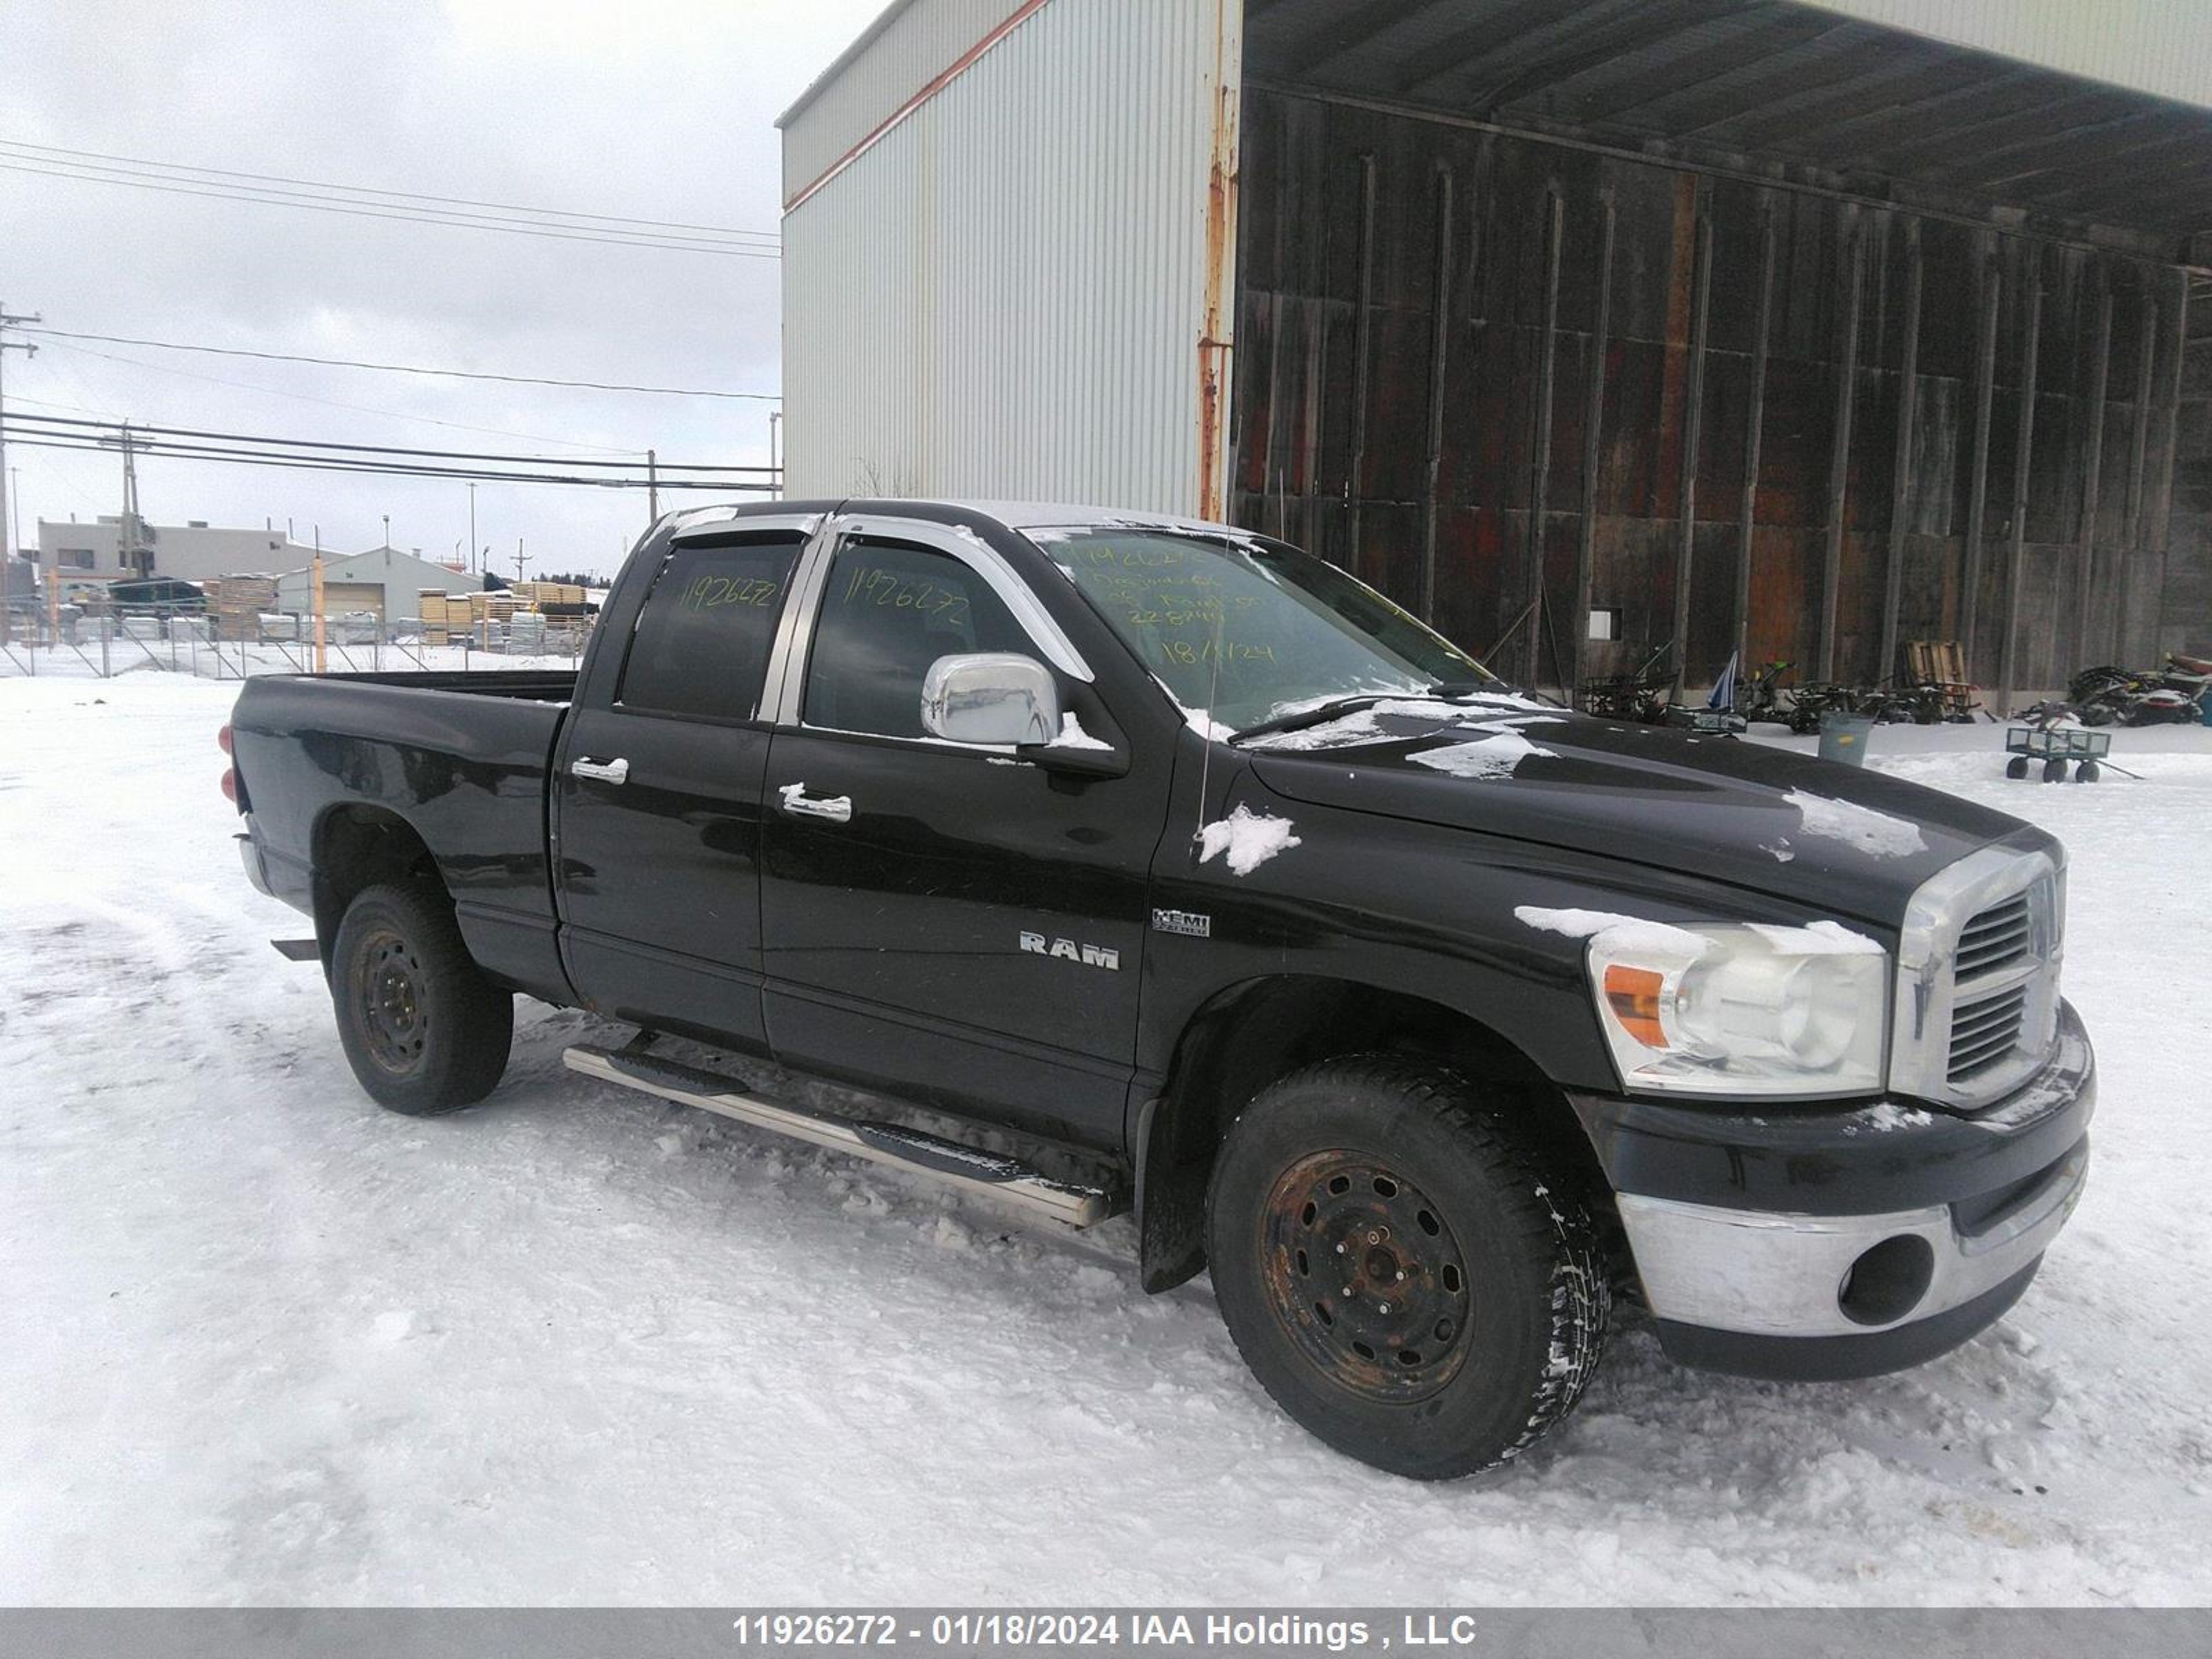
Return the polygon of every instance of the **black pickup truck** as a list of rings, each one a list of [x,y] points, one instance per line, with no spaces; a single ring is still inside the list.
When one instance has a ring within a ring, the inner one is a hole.
[[[1616,1302],[1640,1306],[1677,1359],[1757,1376],[1840,1378],[1914,1364],[1969,1339],[2021,1295],[2082,1190],[2094,1060],[2059,990],[2065,861],[2047,834],[1948,795],[1787,751],[1570,714],[1523,695],[1342,570],[1265,536],[1156,515],[962,502],[847,501],[686,511],[656,525],[616,581],[579,672],[255,678],[225,732],[249,878],[310,915],[346,1054],[366,1091],[400,1112],[439,1113],[482,1098],[502,1075],[517,992],[637,1027],[634,1042],[568,1051],[578,1072],[951,1182],[1079,1226],[1133,1207],[1140,1281],[1156,1292],[1209,1269],[1222,1315],[1249,1366],[1285,1410],[1334,1447],[1407,1475],[1455,1477],[1510,1459],[1567,1414],[1597,1364]]]

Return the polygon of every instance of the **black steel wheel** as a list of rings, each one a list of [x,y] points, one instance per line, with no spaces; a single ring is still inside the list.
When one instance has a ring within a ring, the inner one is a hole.
[[[1449,1383],[1466,1359],[1470,1289],[1463,1251],[1434,1204],[1384,1160],[1334,1150],[1303,1158],[1284,1172],[1267,1199],[1264,1249],[1269,1308],[1310,1364],[1352,1392],[1381,1400],[1421,1401]]]
[[[2098,781],[2101,775],[2101,769],[2095,762],[2085,760],[2080,763],[2075,769],[2074,777],[2077,783],[2093,783]]]
[[[349,993],[359,1000],[358,1015],[365,1042],[382,1069],[398,1075],[418,1070],[426,1050],[432,1011],[426,1005],[422,962],[405,939],[388,927],[378,927],[363,939],[350,976]]]
[[[1565,1176],[1469,1080],[1446,1068],[1395,1054],[1362,1054],[1317,1063],[1262,1090],[1231,1126],[1215,1164],[1206,1232],[1212,1280],[1223,1318],[1252,1372],[1284,1411],[1328,1445],[1376,1467],[1419,1479],[1450,1479],[1491,1468],[1523,1451],[1570,1413],[1602,1354],[1610,1309],[1608,1261],[1594,1220]]]
[[[2065,760],[2053,757],[2045,762],[2042,773],[2042,781],[2047,783],[2063,781],[2068,770],[2068,763]]]
[[[506,1066],[512,1039],[513,998],[485,979],[472,962],[444,895],[423,885],[370,886],[354,899],[339,927],[332,951],[330,981],[341,1040],[357,1080],[380,1104],[407,1115],[427,1115],[450,1111],[480,1100],[495,1086]]]
[[[2029,769],[2029,760],[2024,756],[2014,756],[2007,763],[2006,775],[2009,779],[2016,781],[2027,778]]]

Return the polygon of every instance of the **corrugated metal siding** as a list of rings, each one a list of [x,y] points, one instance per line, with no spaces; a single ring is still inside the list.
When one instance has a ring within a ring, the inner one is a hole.
[[[1690,684],[1709,684],[1736,644],[1740,591],[1747,665],[1779,656],[1815,679],[1826,635],[1837,677],[1866,684],[1899,672],[1882,650],[1891,558],[1899,560],[1896,640],[1962,639],[1980,684],[2051,690],[2081,667],[2203,640],[2212,501],[2212,324],[2184,364],[2185,273],[2156,262],[1317,98],[1255,89],[1244,103],[1234,515],[1356,570],[1478,652],[1512,634],[1499,666],[1549,685],[1572,672],[1579,556],[1588,554],[1595,605],[1621,611],[1621,638],[1580,653],[1588,675],[1633,672],[1673,641],[1685,537],[1692,547],[1684,648]],[[1556,629],[1514,629],[1540,583]],[[1705,327],[1696,323],[1699,233],[1711,250]],[[1758,349],[1771,233],[1771,312]],[[1922,326],[1905,322],[1917,258]],[[1821,625],[1829,573],[1838,598],[1832,628]],[[1547,256],[1553,211],[1562,229],[1557,264]]]
[[[784,118],[783,200],[788,203],[914,95],[1017,9],[1020,0],[911,0],[876,25],[873,38],[849,61],[835,65]]]
[[[1065,500],[1175,512],[1195,507],[1206,217],[1218,28],[1233,29],[1242,8],[1182,0],[1053,0],[785,218],[783,270],[787,489],[795,495],[871,491]],[[873,76],[873,48],[846,76]]]
[[[2212,28],[2208,28],[2203,0],[1810,0],[1818,9],[2197,105],[2212,108]]]

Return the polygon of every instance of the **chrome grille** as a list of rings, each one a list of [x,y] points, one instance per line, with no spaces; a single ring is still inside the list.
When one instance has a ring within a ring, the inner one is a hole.
[[[2028,1002],[2027,988],[2016,986],[1977,1001],[1961,1003],[1954,1012],[1950,1035],[1947,1077],[1953,1085],[1963,1084],[2005,1060],[2019,1043],[2023,1017]]]
[[[1960,860],[1931,878],[1912,896],[1900,934],[1890,1084],[1896,1092],[1969,1109],[1990,1104],[2024,1082],[2047,1058],[2057,1026],[2063,915],[2063,875],[2053,858],[1991,847]]]
[[[1955,963],[1955,974],[1963,980],[2005,968],[2028,954],[2032,925],[2028,896],[2024,893],[1979,913],[1962,930]]]

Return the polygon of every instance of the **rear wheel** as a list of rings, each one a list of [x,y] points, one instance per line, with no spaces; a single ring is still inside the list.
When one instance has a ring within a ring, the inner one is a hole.
[[[363,1089],[385,1107],[407,1115],[427,1115],[451,1111],[482,1099],[495,1086],[506,1066],[512,1040],[513,997],[488,982],[471,960],[443,895],[422,886],[391,884],[366,888],[348,908],[334,944],[330,978],[339,1031],[349,1064]]]
[[[2094,783],[2101,776],[2101,768],[2094,761],[2083,761],[2077,765],[2075,773],[2075,781],[2079,783]]]
[[[1232,1127],[1216,1166],[1209,1202],[1209,1257],[1220,1311],[1247,1364],[1281,1407],[1328,1444],[1378,1468],[1416,1478],[1448,1480],[1508,1461],[1567,1415],[1598,1362],[1606,1335],[1610,1299],[1604,1253],[1590,1215],[1526,1141],[1458,1074],[1387,1054],[1322,1061],[1264,1090]]]
[[[2007,778],[2017,781],[2027,778],[2029,769],[2029,763],[2026,756],[2015,756],[2008,762],[2006,770]]]

